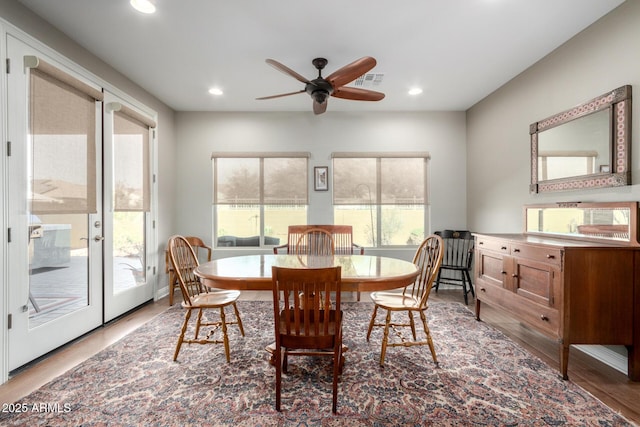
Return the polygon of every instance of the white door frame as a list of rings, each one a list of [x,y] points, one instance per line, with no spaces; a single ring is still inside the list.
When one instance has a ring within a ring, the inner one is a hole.
[[[29,139],[28,120],[28,75],[23,64],[23,56],[34,55],[45,58],[50,63],[74,75],[72,71],[37,48],[12,35],[7,33],[6,47],[12,68],[7,76],[7,95],[11,108],[7,108],[7,137],[12,142],[11,155],[7,162],[7,178],[10,182],[8,220],[11,233],[7,256],[8,284],[8,313],[11,318],[11,327],[8,331],[8,370],[14,369],[78,337],[102,324],[102,241],[92,239],[96,235],[101,235],[102,163],[101,150],[96,149],[96,195],[98,202],[97,212],[87,216],[87,230],[89,265],[88,305],[67,315],[62,316],[39,327],[30,328],[28,307],[29,295],[29,244],[27,200],[28,152]],[[101,147],[102,112],[102,102],[95,102],[96,118],[96,147]]]

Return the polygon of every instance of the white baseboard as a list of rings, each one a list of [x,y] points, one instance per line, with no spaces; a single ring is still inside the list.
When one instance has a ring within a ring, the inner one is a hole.
[[[575,348],[602,362],[627,375],[628,375],[628,358],[604,346],[598,345],[574,345]]]

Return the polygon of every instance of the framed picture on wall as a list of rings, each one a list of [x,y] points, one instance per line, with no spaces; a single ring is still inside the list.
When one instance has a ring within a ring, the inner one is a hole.
[[[328,191],[328,167],[323,166],[321,167],[314,167],[314,191]]]

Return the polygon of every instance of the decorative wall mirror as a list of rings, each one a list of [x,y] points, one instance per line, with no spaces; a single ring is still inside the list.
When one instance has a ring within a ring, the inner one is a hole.
[[[530,125],[531,145],[531,180],[530,191],[533,193],[579,189],[623,186],[631,184],[630,157],[631,131],[631,85],[626,85],[611,91],[589,101]]]

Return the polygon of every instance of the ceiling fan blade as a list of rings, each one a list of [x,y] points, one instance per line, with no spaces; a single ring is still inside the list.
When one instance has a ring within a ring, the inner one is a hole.
[[[327,108],[328,101],[326,100],[322,103],[318,103],[318,102],[314,100],[313,103],[313,111],[315,115],[321,114],[325,112]]]
[[[256,98],[256,100],[264,100],[282,97],[293,95],[306,92],[304,91],[306,90],[302,90],[298,91],[287,93],[269,96]]]
[[[279,62],[272,59],[266,59],[266,63],[270,65],[280,71],[288,75],[293,77],[299,81],[303,83],[310,83],[310,81],[303,76],[292,70]]]
[[[377,101],[381,100],[385,97],[384,93],[364,89],[349,87],[340,87],[333,92],[332,96],[339,98],[352,100],[367,101]]]
[[[335,71],[325,78],[335,89],[349,83],[372,69],[377,63],[373,57],[363,57]]]

